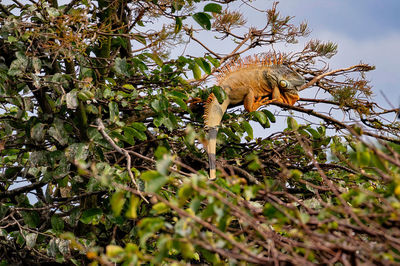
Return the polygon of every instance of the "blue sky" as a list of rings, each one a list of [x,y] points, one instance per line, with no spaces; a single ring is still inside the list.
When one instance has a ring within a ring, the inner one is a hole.
[[[318,39],[324,41],[331,41],[338,44],[338,53],[327,62],[331,70],[351,66],[361,62],[376,66],[375,70],[367,73],[366,77],[372,86],[373,95],[372,100],[386,109],[397,108],[400,103],[400,68],[399,64],[400,56],[400,0],[295,0],[281,0],[278,5],[278,11],[284,16],[294,16],[292,21],[295,25],[306,20],[312,33],[306,38],[299,39],[298,45],[275,45],[275,50],[285,52],[292,52],[301,51],[307,41],[311,39]],[[260,13],[239,1],[230,5],[231,10],[239,10],[246,16],[249,26],[259,27],[265,26],[266,18],[265,14]],[[219,52],[228,53],[236,46],[232,43],[215,40],[210,34],[203,34],[200,39]],[[285,127],[285,119],[281,118],[267,131],[256,125],[255,135],[261,135],[269,134]],[[301,92],[300,96],[306,98],[314,97],[330,99],[333,98],[327,94],[317,93],[317,89],[310,88]],[[274,0],[254,0],[251,4],[259,9],[266,9],[272,6]],[[200,56],[205,52],[192,42],[186,52]],[[346,120],[344,115],[340,112],[334,112],[335,118],[341,120]],[[254,52],[268,52],[272,47],[261,47]],[[318,105],[314,108],[321,113],[329,107],[323,107]],[[390,121],[395,121],[395,114],[385,117]],[[300,115],[308,122],[309,117],[305,115]],[[271,111],[280,109],[273,107],[267,107]],[[314,118],[310,120],[318,123]],[[300,124],[305,122],[299,120]]]
[[[396,108],[400,102],[400,68],[399,64],[400,56],[400,0],[330,0],[282,0],[277,6],[283,15],[295,16],[294,21],[298,22],[307,21],[312,32],[308,38],[333,41],[338,44],[338,54],[329,61],[331,68],[342,67],[356,64],[362,61],[376,66],[376,70],[368,73],[367,77],[373,86],[374,99],[385,107],[390,108],[393,104]],[[271,5],[273,1],[265,0],[254,1],[257,6]],[[390,100],[390,104],[383,98],[382,93]]]
[[[284,16],[294,16],[293,23],[297,24],[304,21],[308,23],[311,33],[307,38],[299,39],[298,45],[276,45],[274,49],[284,52],[291,52],[300,51],[309,39],[318,39],[324,41],[331,41],[338,44],[338,54],[328,61],[331,69],[346,67],[362,62],[376,66],[376,70],[367,73],[367,79],[371,81],[374,95],[373,99],[385,108],[397,107],[400,102],[399,67],[400,53],[400,0],[281,0],[278,5],[278,11]],[[260,27],[265,26],[266,18],[265,14],[257,12],[241,1],[230,4],[230,10],[240,10],[248,20],[248,26]],[[236,45],[230,41],[215,40],[208,32],[197,36],[211,48],[223,53],[230,53]],[[204,50],[193,42],[185,49],[186,53],[202,57]],[[253,0],[250,4],[264,10],[272,6],[274,0]],[[302,97],[315,97],[315,90],[302,91]],[[252,52],[268,52],[272,47],[263,47]],[[172,54],[179,53],[183,50],[176,49]],[[386,95],[390,102],[389,104],[382,95]]]
[[[305,18],[310,24],[316,33],[320,31],[331,31],[340,32],[353,38],[360,39],[371,39],[377,36],[381,36],[393,32],[399,32],[400,28],[400,21],[399,17],[400,5],[400,1],[396,0],[383,0],[379,1],[375,0],[336,0],[332,1],[320,0],[285,0],[280,2],[278,6],[283,10],[293,14],[299,19]],[[257,1],[259,4],[261,1]]]

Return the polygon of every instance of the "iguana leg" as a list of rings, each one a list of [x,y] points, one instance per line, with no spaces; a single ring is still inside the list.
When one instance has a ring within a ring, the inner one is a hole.
[[[256,98],[254,97],[254,93],[250,91],[246,96],[244,100],[244,105],[245,109],[249,112],[255,111],[261,106],[266,105],[270,103],[275,101],[275,99],[270,99],[266,97],[262,98],[263,97]]]
[[[254,109],[255,107],[254,111],[258,109],[260,107],[276,101],[276,99],[263,98],[260,97],[258,100],[257,99],[253,105]]]

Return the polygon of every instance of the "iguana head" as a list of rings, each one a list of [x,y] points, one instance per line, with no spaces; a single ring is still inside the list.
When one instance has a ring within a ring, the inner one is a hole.
[[[305,83],[305,79],[295,71],[284,65],[272,65],[264,70],[263,75],[268,85],[272,90],[271,98],[284,103],[292,105],[299,99],[298,93],[300,87]]]

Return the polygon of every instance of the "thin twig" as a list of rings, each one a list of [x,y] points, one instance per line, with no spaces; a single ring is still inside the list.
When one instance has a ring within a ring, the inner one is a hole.
[[[131,157],[128,152],[128,151],[122,148],[115,144],[115,143],[111,138],[105,131],[105,127],[103,123],[100,118],[97,118],[96,122],[98,126],[97,128],[101,134],[114,149],[118,152],[124,155],[127,161],[127,165],[126,168],[131,179],[133,183],[137,189],[141,198],[147,203],[149,203],[148,201],[143,195],[140,191],[133,174],[131,170]]]
[[[344,123],[337,120],[333,118],[314,111],[313,109],[308,109],[279,102],[271,102],[270,104],[278,106],[284,108],[293,110],[317,117],[323,119],[324,121],[329,122],[334,125],[339,129],[346,129],[351,132],[355,131],[349,126]],[[365,135],[391,142],[393,143],[400,144],[400,139],[392,138],[387,136],[379,135],[376,134],[371,132],[365,131],[363,131],[363,135]]]
[[[361,70],[371,70],[372,68],[372,67],[366,64],[360,64],[352,66],[351,66],[347,68],[343,68],[334,70],[329,72],[324,73],[315,77],[311,80],[299,88],[299,91],[301,91],[313,85],[323,78],[327,76],[335,74],[339,72],[343,72],[359,68]]]

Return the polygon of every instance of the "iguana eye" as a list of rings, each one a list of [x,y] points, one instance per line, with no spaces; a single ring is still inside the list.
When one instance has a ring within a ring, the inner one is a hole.
[[[281,80],[280,82],[279,80],[279,85],[281,88],[285,88],[288,87],[288,82],[285,80]]]

